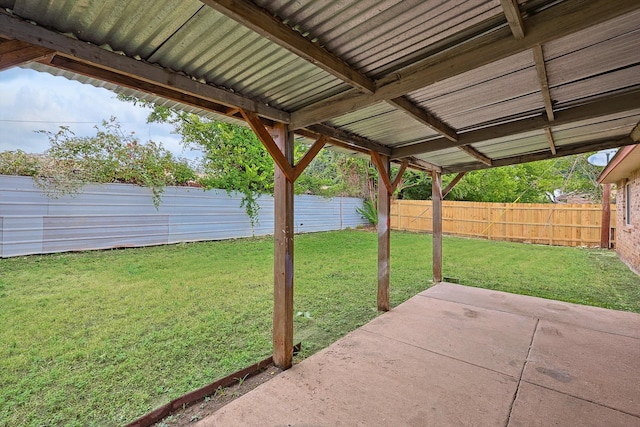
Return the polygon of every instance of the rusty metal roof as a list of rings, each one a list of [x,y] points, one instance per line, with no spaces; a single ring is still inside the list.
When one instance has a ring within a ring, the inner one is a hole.
[[[139,0],[51,0],[43,3],[24,0],[0,0],[0,47],[11,40],[23,41],[24,65],[218,119],[242,123],[238,109],[252,110],[268,122],[283,121],[305,138],[328,133],[333,145],[363,153],[373,149],[398,161],[408,159],[414,168],[431,164],[446,173],[535,160],[633,143],[631,136],[640,121],[640,2],[630,0],[581,2],[576,0],[350,0],[169,0],[150,2]],[[42,49],[50,55],[26,55],[26,49]]]

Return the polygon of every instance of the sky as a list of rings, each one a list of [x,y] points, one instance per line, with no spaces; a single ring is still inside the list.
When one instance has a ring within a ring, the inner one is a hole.
[[[14,67],[10,69],[0,72],[0,151],[13,151],[19,149],[28,153],[43,153],[49,146],[47,135],[36,132],[40,130],[56,132],[60,126],[68,126],[77,136],[93,136],[96,132],[95,126],[114,115],[125,133],[133,132],[143,142],[150,140],[161,144],[175,155],[192,160],[201,154],[181,147],[179,136],[171,133],[172,126],[164,124],[147,124],[146,120],[150,110],[130,103],[119,101],[114,92],[43,72]]]

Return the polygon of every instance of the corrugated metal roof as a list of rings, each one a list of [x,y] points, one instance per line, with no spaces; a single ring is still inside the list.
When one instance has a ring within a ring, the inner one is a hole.
[[[46,2],[0,0],[13,14],[59,32],[176,72],[288,113],[315,108],[327,117],[318,121],[345,133],[360,136],[392,150],[435,139],[442,140],[441,134],[385,101],[402,95],[435,120],[459,134],[510,122],[546,117],[543,90],[531,48],[517,49],[469,68],[449,59],[470,58],[479,39],[487,46],[510,36],[500,0],[365,0],[354,2],[339,0],[252,0],[255,4],[295,32],[290,34],[293,38],[301,36],[353,68],[347,74],[360,72],[386,89],[416,70],[446,63],[451,71],[412,89],[368,102],[347,78],[337,78],[316,60],[308,61],[286,47],[286,38],[278,43],[260,34],[213,8],[195,0],[166,0],[157,2],[106,0],[51,0]],[[554,33],[541,41],[551,99],[556,111],[590,103],[610,95],[640,91],[640,5],[628,0],[610,3],[599,0],[580,5],[564,0],[518,0],[525,32],[537,30],[528,26],[539,17],[567,7],[572,11],[557,14]],[[625,119],[589,119],[585,124],[551,125],[558,147],[625,135],[637,115],[628,113]],[[471,145],[494,160],[549,150],[542,128]],[[478,160],[456,148],[417,155],[421,158],[446,168]],[[145,99],[223,120],[238,121],[173,101],[162,101],[155,95],[144,95]],[[579,24],[580,31],[562,33],[563,21],[575,26],[574,17],[592,9],[600,13]],[[99,86],[98,80],[63,71],[64,76]],[[595,25],[603,11],[615,18]],[[342,114],[331,114],[331,106],[340,104]],[[141,96],[140,92],[121,88],[117,91]],[[457,74],[458,65],[468,71]],[[425,59],[429,65],[415,65]],[[52,70],[37,64],[36,69]]]
[[[409,98],[434,114],[440,119],[459,130],[466,130],[481,124],[499,119],[544,111],[544,106],[532,53],[527,51],[432,85],[410,94]]]
[[[567,145],[591,139],[601,139],[606,138],[617,139],[630,134],[633,128],[640,120],[640,110],[636,110],[630,112],[607,116],[598,119],[569,124],[569,125],[558,126],[553,128],[553,136],[557,146]]]
[[[377,75],[406,63],[410,60],[422,55],[438,42],[459,32],[472,27],[500,14],[500,2],[496,0],[454,0],[445,2],[433,0],[363,0],[350,2],[341,0],[313,1],[286,0],[282,1],[256,0],[256,3],[284,19],[302,33],[315,40],[356,68],[368,74]]]
[[[333,126],[354,134],[363,135],[371,139],[392,147],[402,143],[417,142],[423,141],[438,135],[438,134],[409,116],[386,103],[382,102],[361,110],[356,111],[329,122]]]

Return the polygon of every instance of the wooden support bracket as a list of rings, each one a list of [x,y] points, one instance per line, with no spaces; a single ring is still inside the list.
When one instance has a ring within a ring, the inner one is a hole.
[[[463,177],[466,173],[467,172],[461,172],[456,175],[456,176],[447,186],[442,192],[442,198],[444,199],[448,193],[452,190]]]
[[[295,182],[295,170],[278,147],[267,129],[260,119],[257,114],[241,109],[240,111],[245,120],[256,134],[271,156],[276,164],[290,182]]]
[[[245,120],[256,134],[271,156],[276,164],[285,175],[290,182],[293,184],[329,140],[327,136],[320,136],[310,148],[297,165],[293,166],[286,158],[276,144],[268,130],[257,114],[240,109],[240,112]]]
[[[325,146],[329,140],[329,138],[323,135],[318,138],[305,154],[301,160],[295,165],[294,170],[294,182],[299,177],[306,168],[321,150]]]
[[[395,191],[400,182],[401,178],[408,166],[408,161],[403,161],[400,169],[393,182],[392,183],[388,171],[387,173],[379,153],[372,151],[370,153],[373,161],[378,171],[389,194],[392,195]]]

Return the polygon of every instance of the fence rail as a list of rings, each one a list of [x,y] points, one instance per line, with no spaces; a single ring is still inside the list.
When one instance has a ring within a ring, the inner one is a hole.
[[[443,232],[447,234],[483,238],[494,240],[502,240],[564,246],[600,246],[602,206],[598,204],[521,204],[466,202],[443,201]],[[432,232],[432,218],[431,201],[395,200],[391,207],[391,228],[399,230]],[[611,205],[611,218],[612,243],[615,235],[615,205]]]

